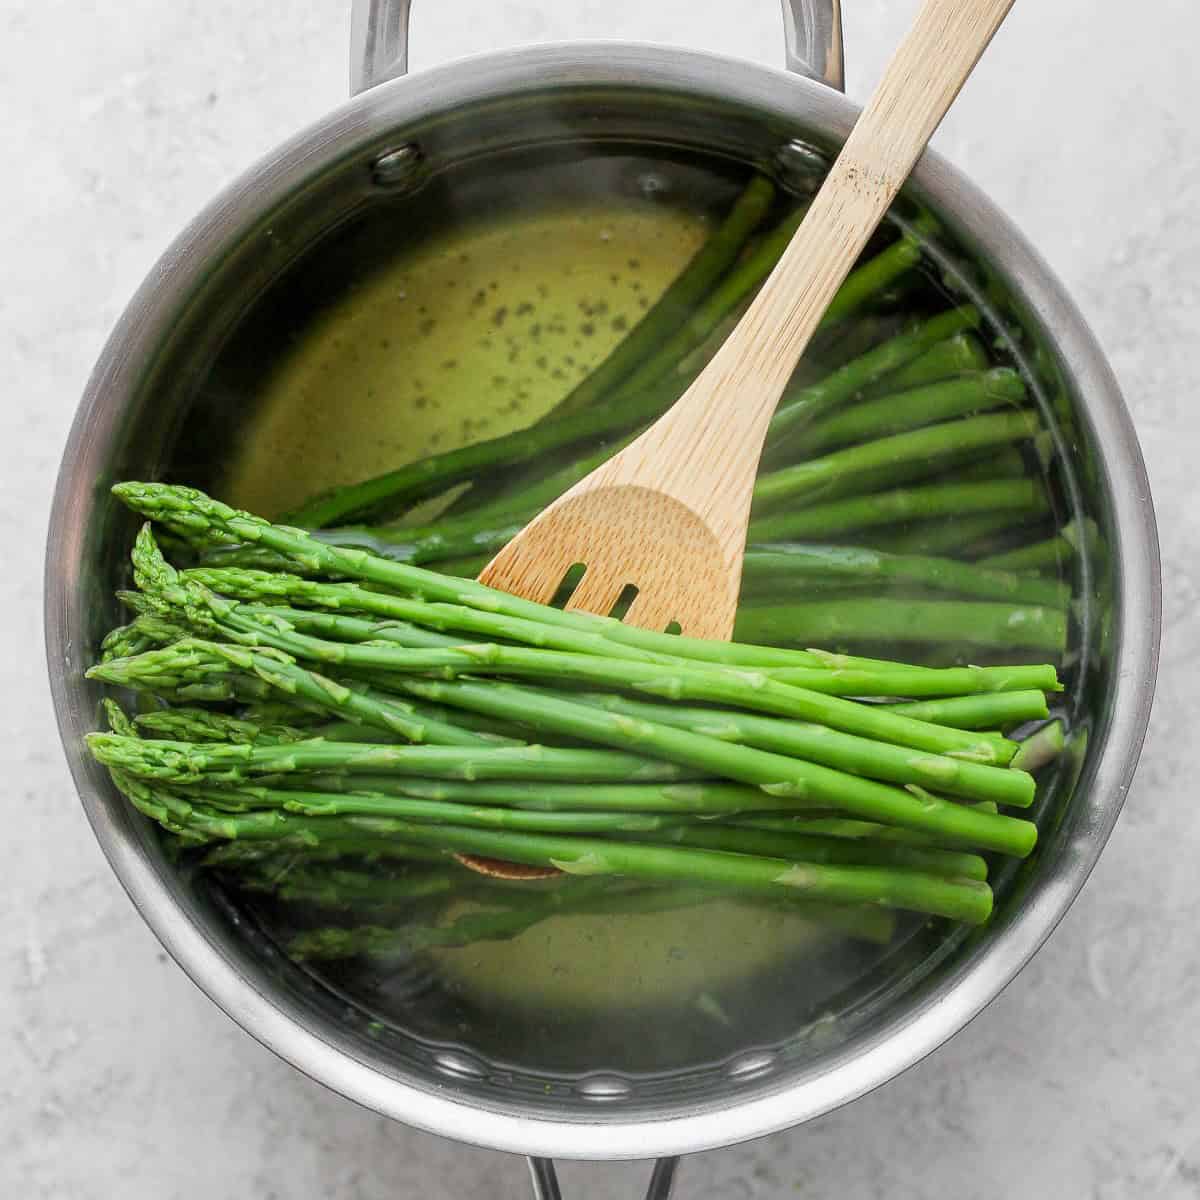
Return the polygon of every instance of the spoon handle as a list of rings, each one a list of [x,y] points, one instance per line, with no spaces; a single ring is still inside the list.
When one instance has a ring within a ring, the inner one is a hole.
[[[896,52],[794,237],[742,320],[686,395],[635,445],[642,455],[664,456],[691,467],[668,489],[716,523],[728,525],[732,538],[743,515],[737,502],[720,513],[741,486],[749,496],[768,423],[786,384],[829,305],[1015,0],[926,0],[914,24]]]

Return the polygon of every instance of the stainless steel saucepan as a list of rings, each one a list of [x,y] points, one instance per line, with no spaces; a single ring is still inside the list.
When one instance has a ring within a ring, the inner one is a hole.
[[[513,162],[572,154],[584,175],[617,150],[652,160],[658,153],[759,168],[789,187],[802,186],[851,128],[857,108],[843,96],[839,0],[785,0],[786,72],[704,54],[624,43],[558,45],[488,54],[409,77],[406,71],[408,0],[357,0],[353,21],[352,100],[268,155],[213,201],[166,252],[123,314],[90,380],[66,447],[50,526],[46,574],[47,659],[63,741],[86,812],[117,875],[165,947],[209,996],[256,1038],[313,1078],[384,1115],[465,1142],[531,1156],[536,1194],[556,1196],[552,1158],[660,1158],[650,1194],[667,1195],[677,1155],[731,1144],[796,1125],[863,1095],[937,1048],[989,1003],[1024,966],[1061,919],[1093,867],[1121,809],[1147,726],[1158,651],[1160,586],[1156,531],[1146,475],[1134,432],[1113,375],[1070,298],[1008,220],[958,172],[932,152],[923,158],[901,203],[924,217],[928,252],[958,289],[985,307],[992,330],[1024,372],[1055,438],[1062,503],[1099,528],[1098,550],[1080,558],[1074,578],[1072,742],[1039,813],[1043,838],[1035,856],[1000,882],[994,919],[984,928],[920,948],[852,997],[816,1037],[810,1025],[725,1058],[667,1070],[543,1069],[527,1053],[474,1052],[375,1023],[290,963],[233,912],[178,871],[83,750],[83,735],[98,725],[97,690],[82,678],[102,632],[115,621],[111,597],[120,577],[132,524],[107,495],[113,481],[182,469],[184,439],[215,393],[208,365],[269,285],[334,233],[381,204],[400,221],[418,221],[437,182],[465,178],[460,202],[487,206],[487,179]]]

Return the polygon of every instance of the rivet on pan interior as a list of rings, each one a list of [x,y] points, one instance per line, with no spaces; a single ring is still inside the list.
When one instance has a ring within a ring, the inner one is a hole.
[[[738,1056],[729,1062],[726,1067],[726,1073],[732,1077],[740,1080],[764,1073],[774,1067],[777,1057],[774,1052],[762,1051],[753,1051]]]
[[[794,139],[784,144],[776,153],[774,163],[777,181],[785,188],[795,193],[809,195],[819,187],[829,169],[830,161],[828,156],[810,144],[798,139]]]
[[[386,151],[374,160],[371,166],[372,179],[377,186],[391,190],[401,190],[413,188],[420,181],[423,161],[421,151],[417,145],[411,143]]]
[[[607,1101],[623,1099],[631,1094],[633,1089],[629,1081],[610,1075],[592,1075],[580,1082],[577,1087],[579,1094],[588,1100]]]
[[[486,1069],[482,1062],[472,1056],[456,1051],[438,1051],[433,1057],[434,1064],[438,1070],[450,1075],[464,1078],[481,1079],[486,1076]]]

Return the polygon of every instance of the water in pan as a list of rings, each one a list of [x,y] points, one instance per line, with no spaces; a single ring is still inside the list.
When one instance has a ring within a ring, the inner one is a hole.
[[[549,410],[619,342],[695,252],[745,182],[740,170],[610,153],[592,173],[546,163],[435,184],[417,199],[372,210],[313,251],[259,302],[215,366],[191,444],[210,443],[209,428],[239,416],[235,453],[227,447],[199,481],[244,507],[275,516],[323,490],[529,424]],[[545,1072],[674,1070],[727,1058],[751,1047],[784,1042],[806,1027],[838,1036],[829,1016],[863,1011],[916,977],[958,934],[947,924],[873,912],[850,924],[803,908],[662,888],[639,892],[622,883],[491,884],[454,866],[357,859],[331,864],[295,857],[221,873],[222,881],[280,943],[307,946],[306,969],[378,1023]],[[933,641],[921,624],[931,619],[980,621],[982,599],[945,596],[917,583],[863,581],[841,575],[747,586],[747,636],[934,661],[1064,660],[1058,637],[1066,615],[1045,614],[1028,644],[1013,632],[1040,605],[1010,605],[1011,621],[991,610],[990,645],[959,639],[948,625]],[[1054,530],[1058,488],[1045,476],[1046,446],[1025,440],[1020,452],[988,450],[929,473],[874,482],[875,492],[933,484],[1036,481],[1039,500],[992,527],[951,520],[868,522],[809,540],[974,558],[1045,539]],[[894,279],[864,310],[819,340],[801,370],[812,381],[952,301],[928,262]],[[888,598],[903,619],[884,637],[861,626]],[[973,340],[976,352],[1002,364],[986,330]],[[453,499],[453,493],[407,518],[426,523]],[[1066,579],[1067,563],[1053,560],[1044,581]],[[873,253],[896,239],[893,227],[881,234]],[[775,219],[795,201],[780,197]]]

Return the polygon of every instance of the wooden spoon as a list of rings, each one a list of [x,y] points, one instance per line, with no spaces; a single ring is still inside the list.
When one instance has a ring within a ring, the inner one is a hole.
[[[585,564],[585,572],[566,607],[607,615],[628,586],[637,590],[624,620],[641,627],[663,630],[674,622],[685,635],[725,640],[732,637],[753,488],[768,424],[787,382],[830,303],[1015,0],[926,0],[780,261],[729,338],[676,404],[641,436],[551,504],[498,553],[478,577],[485,584],[538,602],[550,602],[573,564]]]

